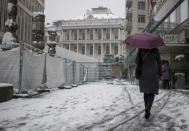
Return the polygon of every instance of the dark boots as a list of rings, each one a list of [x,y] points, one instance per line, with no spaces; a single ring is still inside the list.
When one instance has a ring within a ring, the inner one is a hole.
[[[148,119],[149,119],[150,115],[151,108],[154,100],[154,94],[145,94],[144,92],[144,96],[145,110],[145,118]]]
[[[150,115],[150,107],[147,106],[145,109],[145,118],[148,119],[149,119]]]

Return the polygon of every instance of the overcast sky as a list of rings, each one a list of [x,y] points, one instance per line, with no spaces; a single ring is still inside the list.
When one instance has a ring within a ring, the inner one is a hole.
[[[102,6],[110,8],[112,12],[116,15],[124,18],[125,16],[125,1],[127,0],[45,0],[45,7],[46,23],[49,22],[55,21],[56,20],[74,18],[72,17],[82,16],[85,12],[88,9],[95,8],[99,6]]]

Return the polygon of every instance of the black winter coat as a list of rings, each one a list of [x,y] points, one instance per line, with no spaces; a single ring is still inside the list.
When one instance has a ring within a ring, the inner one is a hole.
[[[136,62],[137,65],[140,70],[141,68],[141,73],[139,78],[139,82],[140,92],[152,94],[158,94],[159,86],[159,78],[161,77],[162,69],[160,57],[159,50],[155,48],[151,49],[139,49],[137,53]]]

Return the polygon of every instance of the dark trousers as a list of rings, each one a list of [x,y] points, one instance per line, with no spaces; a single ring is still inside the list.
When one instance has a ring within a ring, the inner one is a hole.
[[[144,93],[144,97],[145,111],[149,113],[150,113],[151,109],[154,99],[155,95],[153,94],[148,94]]]
[[[164,89],[167,89],[165,88],[170,89],[169,80],[164,80]]]

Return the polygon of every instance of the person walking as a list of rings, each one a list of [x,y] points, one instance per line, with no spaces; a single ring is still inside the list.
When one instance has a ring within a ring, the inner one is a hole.
[[[149,120],[151,108],[154,100],[155,95],[158,94],[159,88],[159,80],[161,76],[162,72],[161,60],[160,57],[159,50],[156,48],[149,49],[145,49],[139,48],[137,53],[136,60],[136,66],[135,77],[139,80],[139,84],[140,92],[144,93],[144,98],[145,114],[145,118]]]
[[[170,75],[171,77],[170,73],[171,71],[170,70],[169,63],[167,60],[164,66],[163,64],[163,73],[165,73],[165,79],[163,83],[163,88],[166,89],[170,89],[170,83],[169,85],[170,81]]]

